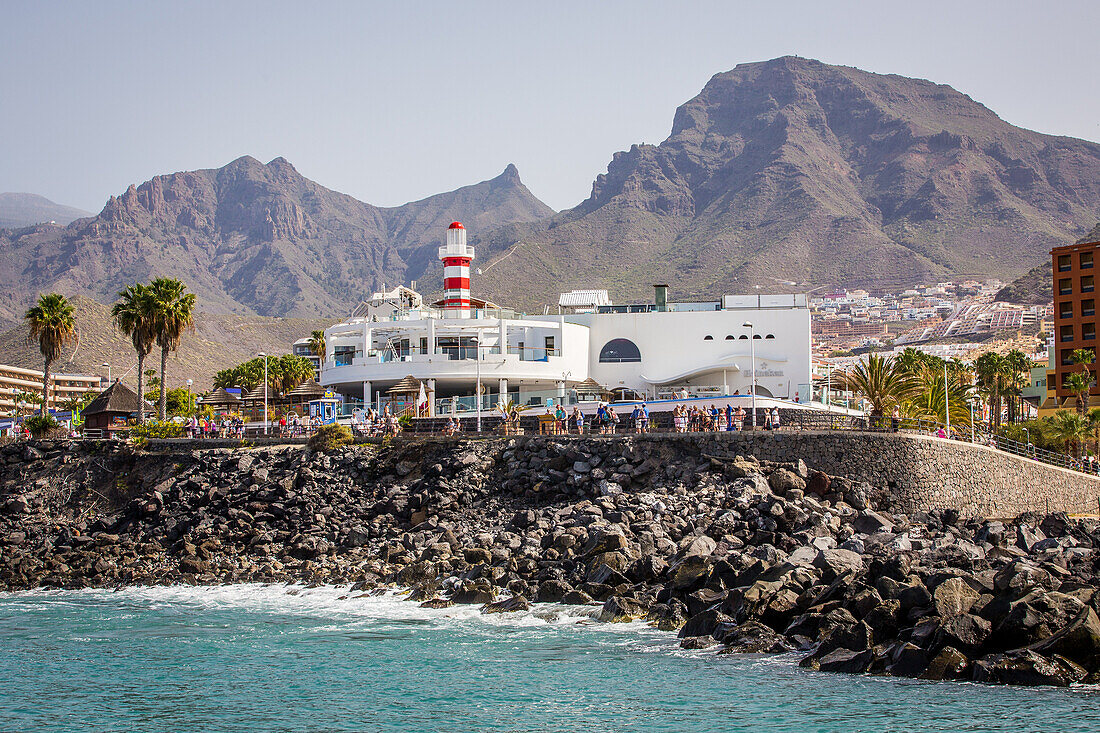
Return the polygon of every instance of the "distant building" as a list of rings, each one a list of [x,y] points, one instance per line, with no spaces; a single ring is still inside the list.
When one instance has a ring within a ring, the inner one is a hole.
[[[42,396],[42,371],[21,368],[7,365],[0,365],[0,414],[11,415],[16,412],[21,393]],[[51,383],[49,409],[59,409],[72,396],[91,392],[98,393],[103,389],[102,378],[97,375],[90,375],[58,373],[51,375]],[[27,403],[22,408],[23,414],[29,414],[32,408],[37,409],[37,404]]]
[[[1055,359],[1057,400],[1062,404],[1074,394],[1064,386],[1071,372],[1081,371],[1083,367],[1072,363],[1072,351],[1085,348],[1096,352],[1097,325],[1095,281],[1096,275],[1095,263],[1099,258],[1100,242],[1089,242],[1058,247],[1051,250],[1053,271]],[[1097,366],[1095,362],[1087,367],[1092,378],[1090,396],[1100,396],[1096,380]]]

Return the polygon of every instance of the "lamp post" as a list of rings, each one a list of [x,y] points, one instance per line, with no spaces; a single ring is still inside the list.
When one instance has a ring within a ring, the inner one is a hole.
[[[950,438],[950,432],[951,426],[949,408],[949,389],[948,376],[947,361],[945,358],[944,363],[945,393],[945,420],[947,437]]]
[[[481,360],[481,345],[480,341],[481,331],[479,328],[476,332],[476,350],[475,354],[476,372],[476,386],[475,390],[476,406],[476,431],[480,434],[482,430],[482,423],[481,410],[482,406],[481,389],[481,370],[480,366]]]
[[[750,422],[752,430],[755,430],[756,408],[756,375],[754,345],[754,326],[752,322],[747,321],[742,325],[750,330],[750,354],[751,376],[751,418]]]
[[[826,364],[827,385],[826,388],[824,403],[827,406],[831,405],[831,399],[830,395],[831,391],[831,379],[832,365]]]
[[[264,359],[264,434],[268,435],[268,365],[266,353],[261,352],[257,355]]]
[[[193,379],[187,379],[186,382],[188,394],[188,410],[193,411],[192,407],[191,396],[191,388],[193,383]]]
[[[108,372],[108,386],[110,386],[112,382],[111,379],[111,368],[109,363],[103,363],[100,367],[106,368]]]
[[[968,400],[968,404],[970,409],[971,437],[971,443],[975,442],[974,412],[974,402],[973,398]]]

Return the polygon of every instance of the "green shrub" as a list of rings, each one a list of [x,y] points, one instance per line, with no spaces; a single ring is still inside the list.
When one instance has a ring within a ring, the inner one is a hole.
[[[348,426],[336,423],[322,426],[309,438],[308,447],[316,451],[329,452],[346,445],[353,443],[353,436]]]
[[[185,435],[185,427],[170,421],[149,421],[142,425],[135,425],[129,429],[129,437],[132,439],[150,439],[179,438]]]
[[[65,435],[65,428],[54,417],[50,416],[35,415],[26,419],[24,424],[33,438],[62,437]]]

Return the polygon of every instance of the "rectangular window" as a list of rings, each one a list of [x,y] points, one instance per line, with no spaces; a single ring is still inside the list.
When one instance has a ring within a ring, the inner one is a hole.
[[[1094,257],[1092,252],[1085,253],[1080,253],[1080,269],[1089,269],[1093,267],[1093,257]]]
[[[1060,357],[1061,365],[1065,366],[1069,366],[1073,364],[1072,357],[1073,350],[1069,349],[1062,349],[1060,353]]]
[[[1073,311],[1072,302],[1064,302],[1059,304],[1059,317],[1062,319],[1069,319],[1073,317]]]
[[[1083,334],[1082,336],[1083,340],[1095,340],[1096,336],[1096,323],[1083,323]]]
[[[1059,287],[1058,291],[1060,295],[1065,295],[1072,294],[1072,280],[1069,278],[1063,278],[1059,280]]]
[[[1095,303],[1094,299],[1086,299],[1081,301],[1081,315],[1085,317],[1090,317],[1095,315]]]
[[[1058,258],[1058,271],[1063,272],[1069,271],[1071,268],[1071,259],[1070,255],[1059,255]]]
[[[1094,276],[1089,275],[1081,278],[1081,292],[1092,292],[1094,289]]]
[[[545,353],[547,357],[552,356],[556,356],[558,355],[555,348],[555,336],[545,336]]]
[[[1073,325],[1065,325],[1060,328],[1059,335],[1059,341],[1062,343],[1069,343],[1074,341],[1073,333]]]

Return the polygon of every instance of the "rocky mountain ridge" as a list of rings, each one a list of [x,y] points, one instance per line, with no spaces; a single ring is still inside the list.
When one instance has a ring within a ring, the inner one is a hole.
[[[510,281],[532,281],[531,299],[544,301],[559,289],[611,285],[615,298],[646,298],[651,282],[671,282],[676,298],[836,285],[895,289],[922,281],[966,276],[1011,278],[1043,259],[1050,248],[1077,239],[1100,216],[1100,144],[1019,129],[950,86],[790,57],[743,65],[713,77],[700,94],[677,109],[670,136],[659,145],[637,145],[615,155],[584,203],[551,219],[493,234],[481,251],[491,258],[518,251],[490,271],[484,284],[490,296],[504,297]]]
[[[969,277],[1013,278],[1046,259],[1049,248],[1078,239],[1100,216],[1100,144],[1020,129],[951,86],[785,56],[720,73],[675,112],[670,136],[658,145],[635,145],[615,155],[584,203],[555,215],[523,185],[513,165],[491,180],[390,209],[372,206],[303,178],[284,158],[263,164],[246,156],[221,168],[162,175],[112,198],[98,215],[61,228],[40,226],[0,233],[0,320],[14,321],[36,291],[53,289],[109,302],[121,285],[159,273],[186,279],[207,311],[270,316],[342,316],[375,287],[415,280],[428,296],[442,287],[434,251],[451,219],[464,220],[478,249],[474,293],[522,309],[539,311],[568,288],[607,288],[617,301],[649,299],[652,282],[669,282],[675,299],[710,298],[727,293],[805,290],[838,285],[897,290],[922,281]]]
[[[517,221],[534,221],[554,213],[527,190],[512,164],[494,179],[392,208],[379,208],[323,187],[304,177],[283,157],[264,164],[246,155],[223,167],[160,176],[111,198],[99,214],[64,227],[38,226],[0,233],[0,278],[8,295],[0,297],[0,319],[15,320],[34,292],[49,289],[82,294],[109,303],[124,284],[162,274],[180,277],[198,294],[203,310],[250,315],[311,317],[345,315],[358,300],[381,286],[416,278],[423,269],[436,266],[435,252],[447,224],[454,219],[469,221],[475,232]]]

